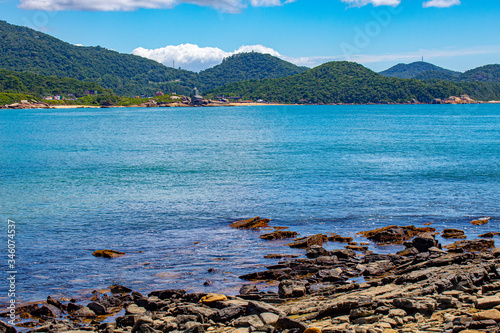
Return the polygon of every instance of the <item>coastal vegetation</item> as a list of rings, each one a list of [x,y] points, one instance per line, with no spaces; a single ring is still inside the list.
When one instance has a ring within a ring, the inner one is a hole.
[[[1,105],[17,103],[23,100],[44,100],[45,104],[120,105],[138,105],[174,102],[169,96],[176,95],[191,96],[195,86],[208,98],[216,99],[220,96],[231,97],[235,99],[284,103],[330,104],[335,103],[363,104],[374,103],[399,103],[418,102],[429,103],[434,100],[467,94],[475,100],[500,100],[500,65],[488,65],[462,73],[449,70],[424,62],[416,62],[408,65],[400,64],[378,74],[356,63],[344,62],[331,62],[311,69],[300,67],[268,54],[252,53],[237,54],[227,58],[219,65],[199,73],[167,67],[155,61],[128,54],[123,54],[100,47],[87,47],[72,45],[40,32],[0,21],[0,83]],[[53,99],[49,96],[60,96]]]
[[[443,81],[428,82],[419,80],[388,78],[374,72],[356,63],[348,62],[330,62],[294,76],[284,78],[261,80],[255,80],[236,83],[212,90],[210,96],[224,95],[229,96],[240,96],[244,99],[261,99],[283,103],[380,103],[402,103],[414,100],[422,102],[430,102],[436,98],[444,98],[454,95],[460,95],[464,93],[463,89],[451,83]]]

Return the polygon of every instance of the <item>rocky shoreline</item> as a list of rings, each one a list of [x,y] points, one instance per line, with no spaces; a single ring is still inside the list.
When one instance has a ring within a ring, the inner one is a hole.
[[[7,313],[3,314],[0,331],[9,333],[18,331],[35,332],[104,332],[108,333],[205,332],[221,332],[344,333],[445,332],[449,333],[500,332],[500,251],[491,237],[499,234],[494,232],[484,234],[482,239],[465,240],[460,230],[446,229],[442,234],[460,240],[443,247],[436,239],[436,230],[430,227],[392,226],[359,233],[375,244],[403,244],[405,249],[393,254],[377,254],[367,250],[366,244],[353,243],[349,237],[321,234],[298,238],[296,233],[283,227],[269,228],[270,219],[255,218],[234,222],[231,227],[241,229],[256,229],[273,231],[260,236],[263,240],[294,239],[287,245],[305,249],[305,258],[269,256],[280,260],[265,269],[240,277],[249,282],[243,286],[237,296],[203,293],[188,293],[183,290],[159,290],[143,295],[126,287],[115,285],[104,291],[94,291],[92,299],[84,303],[73,300],[58,300],[49,296],[45,302],[20,306],[16,315],[22,320],[14,327],[7,325]],[[259,281],[278,283],[278,292],[260,292],[255,284]],[[322,246],[327,240],[347,243],[344,249],[328,251]]]

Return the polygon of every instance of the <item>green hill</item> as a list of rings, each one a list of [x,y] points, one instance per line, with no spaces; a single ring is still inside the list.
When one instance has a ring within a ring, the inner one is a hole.
[[[380,72],[381,75],[389,77],[401,78],[405,79],[414,78],[418,75],[427,72],[437,72],[446,74],[448,76],[454,77],[458,77],[461,73],[450,70],[425,62],[416,62],[409,64],[398,64],[384,71]],[[432,77],[435,79],[436,77]]]
[[[28,28],[12,25],[0,20],[0,68],[16,71],[29,72],[44,75],[55,75],[59,77],[69,77],[84,81],[90,81],[111,89],[117,94],[132,96],[142,94],[152,94],[158,90],[187,94],[191,92],[192,87],[198,84],[197,74],[189,71],[173,69],[154,61],[137,56],[127,54],[123,54],[100,47],[81,47],[70,44],[48,35]]]
[[[462,82],[485,82],[500,83],[500,64],[493,64],[480,67],[467,71],[459,76],[458,80]]]
[[[45,76],[24,72],[15,72],[0,69],[0,93],[16,93],[33,95],[37,97],[55,95],[62,95],[67,96],[71,94],[76,97],[80,97],[84,96],[86,91],[96,91],[100,94],[109,94],[112,92],[92,82],[85,82],[70,78],[60,78],[53,76]]]
[[[443,80],[447,81],[454,82],[458,81],[458,77],[453,75],[451,75],[445,72],[435,71],[426,71],[416,75],[413,77],[414,79],[425,80]]]
[[[256,80],[235,83],[212,90],[212,95],[240,96],[244,99],[261,99],[269,101],[287,103],[396,103],[407,102],[413,99],[423,102],[430,102],[435,98],[446,98],[452,95],[459,95],[463,93],[463,89],[451,83],[443,81],[427,81],[391,78],[380,75],[356,63],[345,62],[330,62],[294,76],[276,79]]]
[[[225,59],[221,64],[209,69],[200,72],[200,78],[203,90],[208,90],[231,83],[236,82],[249,80],[284,77],[301,73],[309,69],[306,67],[300,67],[270,55],[252,52],[248,53],[235,54]]]

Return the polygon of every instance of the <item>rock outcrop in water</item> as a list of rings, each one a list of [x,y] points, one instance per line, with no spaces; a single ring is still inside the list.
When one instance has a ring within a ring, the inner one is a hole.
[[[112,286],[109,293],[94,292],[92,299],[85,303],[59,300],[49,296],[46,302],[19,307],[18,312],[24,320],[17,326],[28,332],[101,332],[112,333],[201,332],[221,332],[332,333],[371,332],[375,333],[460,332],[479,332],[498,333],[500,320],[500,248],[494,248],[494,240],[463,240],[442,248],[432,233],[419,232],[416,237],[406,240],[405,249],[395,254],[368,253],[361,255],[350,249],[327,250],[318,244],[308,245],[305,258],[288,258],[270,266],[265,270],[242,276],[245,280],[266,280],[278,283],[278,292],[260,292],[253,283],[242,287],[238,296],[187,292],[175,289],[159,290],[144,295],[119,285]],[[4,323],[0,328],[4,332],[16,332]],[[311,237],[317,240],[325,238],[320,234]]]

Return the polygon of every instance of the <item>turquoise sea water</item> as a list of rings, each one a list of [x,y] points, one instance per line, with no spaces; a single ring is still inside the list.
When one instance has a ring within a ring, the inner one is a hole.
[[[225,108],[146,108],[47,110],[0,110],[0,218],[4,240],[7,234],[7,218],[16,221],[17,289],[20,301],[42,300],[49,295],[72,296],[118,282],[142,291],[180,287],[195,291],[236,293],[242,282],[238,277],[276,261],[262,259],[268,253],[303,253],[278,243],[260,241],[257,232],[228,229],[229,221],[258,215],[273,219],[273,225],[288,226],[304,235],[334,232],[351,237],[358,231],[391,224],[422,224],[431,221],[438,230],[445,227],[464,228],[470,237],[499,229],[500,171],[500,105],[425,105],[421,106],[273,106]],[[125,257],[109,260],[91,256],[92,250],[108,248],[127,252]],[[487,226],[473,227],[468,221],[483,216],[493,217]],[[7,246],[0,247],[6,272]],[[1,289],[0,301],[5,299],[6,282]],[[395,249],[371,247],[378,252]],[[211,286],[202,286],[206,280],[214,281]],[[327,244],[339,248],[343,244]]]

